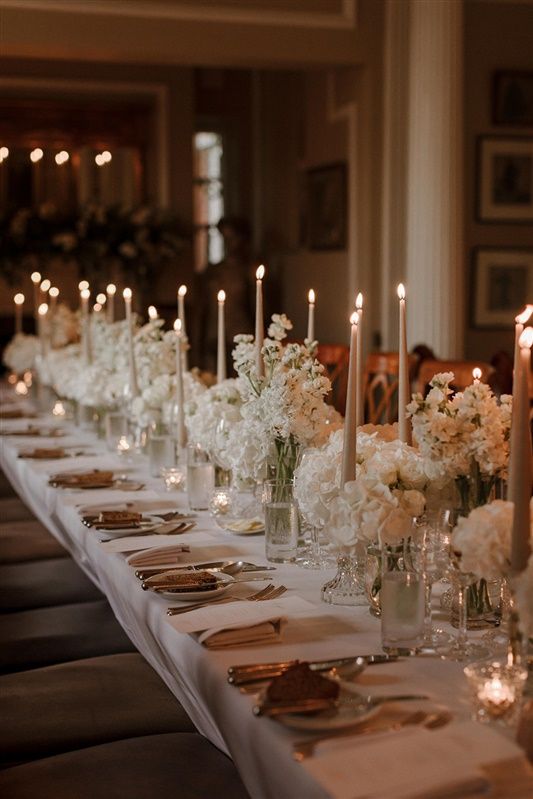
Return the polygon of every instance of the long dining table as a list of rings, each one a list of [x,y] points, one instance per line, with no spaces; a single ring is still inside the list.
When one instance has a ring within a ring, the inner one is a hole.
[[[63,422],[64,437],[57,439],[9,436],[29,422],[18,419],[2,420],[1,467],[24,502],[69,553],[106,596],[119,622],[135,645],[183,705],[201,734],[233,758],[252,799],[322,799],[333,796],[342,799],[360,795],[354,788],[358,773],[364,774],[365,749],[358,737],[333,742],[324,754],[299,764],[292,757],[293,742],[306,736],[272,719],[253,715],[254,698],[227,683],[227,669],[231,664],[294,660],[320,660],[381,653],[380,624],[365,607],[333,606],[321,602],[321,587],[335,572],[304,569],[294,564],[276,564],[275,571],[265,572],[275,585],[287,586],[287,595],[304,598],[310,605],[288,617],[281,642],[212,650],[201,645],[195,636],[177,632],[166,612],[171,600],[143,588],[121,552],[110,552],[101,535],[83,525],[79,507],[132,501],[140,507],[187,510],[187,493],[167,492],[161,478],[150,477],[148,459],[140,454],[130,462],[106,449],[105,443],[93,433]],[[377,694],[420,692],[451,711],[453,718],[447,728],[426,733],[428,763],[442,735],[448,736],[438,757],[453,772],[449,730],[456,730],[458,742],[472,741],[472,756],[493,765],[501,759],[522,758],[509,730],[495,731],[470,721],[471,706],[462,664],[431,657],[412,657],[369,667],[359,678],[360,690]],[[266,565],[263,535],[235,535],[221,529],[207,512],[199,512],[194,530],[179,537],[190,545],[190,552],[182,554],[182,563],[219,559],[243,559]],[[144,484],[137,492],[125,492],[115,488],[87,491],[56,488],[49,485],[50,475],[68,468],[110,468]],[[55,444],[90,453],[55,461],[19,458],[20,451]],[[384,770],[394,765],[390,741],[408,740],[409,730],[365,738],[378,741],[368,748],[368,763],[381,740]],[[237,586],[242,595],[268,584],[260,581]],[[45,417],[32,421],[38,424],[58,424]],[[497,795],[527,796],[527,791]],[[427,755],[419,750],[421,765]],[[396,796],[391,789],[381,795]],[[160,546],[168,542],[161,535]]]

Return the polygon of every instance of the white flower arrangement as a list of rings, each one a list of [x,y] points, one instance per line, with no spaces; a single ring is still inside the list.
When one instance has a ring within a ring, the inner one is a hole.
[[[186,415],[185,419],[190,441],[199,444],[202,448],[211,453],[222,462],[227,462],[229,456],[227,452],[230,432],[233,427],[242,420],[241,409],[244,399],[244,388],[241,379],[229,378],[202,391],[198,392],[186,402],[185,411]],[[221,422],[225,424],[221,431]]]
[[[241,408],[242,419],[233,426],[228,436],[228,450],[232,470],[239,479],[257,479],[264,477],[268,462],[275,462],[277,477],[292,476],[299,449],[321,443],[340,423],[340,416],[326,404],[325,398],[331,388],[330,380],[324,375],[324,367],[316,360],[312,343],[307,346],[294,343],[282,344],[293,324],[284,315],[274,314],[262,350],[266,375],[258,376],[255,360],[255,348],[251,336],[237,336],[233,355],[235,368],[241,380],[244,401]]]
[[[398,440],[396,425],[373,426],[368,425],[357,432],[357,479],[340,488],[343,445],[343,430],[333,433],[326,445],[320,448],[306,451],[295,474],[295,492],[301,512],[308,523],[314,526],[324,527],[335,544],[341,547],[353,547],[357,540],[369,543],[380,539],[390,544],[405,534],[406,525],[423,512],[425,505],[424,494],[431,480],[431,475],[427,473],[425,461],[416,450]]]
[[[453,373],[442,373],[434,376],[430,383],[431,388],[425,400],[421,394],[414,395],[412,402],[406,408],[412,421],[414,438],[422,454],[432,463],[435,470],[439,471],[449,479],[469,478],[474,466],[483,481],[489,482],[497,477],[505,477],[507,472],[512,398],[502,394],[499,405],[488,384],[474,383],[461,392],[453,393],[450,386],[454,378]]]
[[[25,371],[31,371],[34,367],[36,358],[40,350],[40,346],[39,339],[35,336],[22,333],[17,333],[11,340],[6,347],[3,354],[3,362],[10,370],[18,375],[22,375]]]

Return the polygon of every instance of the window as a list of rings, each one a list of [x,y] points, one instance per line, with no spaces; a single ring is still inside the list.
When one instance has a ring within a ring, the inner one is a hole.
[[[199,272],[203,271],[209,263],[215,263],[221,260],[224,254],[223,239],[216,226],[219,220],[224,215],[224,201],[222,171],[223,155],[223,145],[222,136],[215,132],[204,131],[195,133],[193,147],[193,197],[194,219],[194,249],[195,269]]]

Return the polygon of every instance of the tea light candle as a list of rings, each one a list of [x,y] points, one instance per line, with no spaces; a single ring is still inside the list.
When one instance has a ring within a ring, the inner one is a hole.
[[[26,396],[28,393],[28,388],[25,382],[23,381],[18,381],[15,386],[15,390],[16,394],[22,396]]]
[[[65,417],[66,413],[64,406],[61,400],[56,400],[56,401],[52,409],[52,415],[56,417],[61,418]]]
[[[497,675],[483,684],[479,690],[477,695],[480,702],[492,718],[499,718],[506,714],[515,701],[515,691],[514,686],[504,683]]]
[[[166,467],[161,470],[162,477],[167,491],[179,490],[184,487],[185,473],[180,467]]]
[[[218,515],[226,514],[230,507],[231,502],[229,494],[226,490],[216,490],[212,495],[210,504],[213,514]]]
[[[132,449],[132,444],[130,439],[127,435],[122,435],[119,439],[117,445],[117,451],[119,455],[129,455]]]
[[[514,721],[516,714],[519,709],[524,685],[528,674],[527,669],[520,665],[506,664],[498,661],[473,663],[464,668],[464,672],[468,680],[474,707],[474,718],[484,723],[495,722],[510,724]]]

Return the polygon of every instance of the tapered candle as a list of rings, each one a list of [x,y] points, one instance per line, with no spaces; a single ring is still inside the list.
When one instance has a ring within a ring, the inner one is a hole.
[[[185,297],[187,293],[187,286],[183,284],[178,288],[178,317],[181,322],[182,350],[183,371],[188,371],[188,341],[186,325],[185,304]]]
[[[178,447],[183,448],[187,445],[187,436],[185,424],[184,407],[184,389],[183,366],[182,350],[183,342],[182,328],[181,319],[177,318],[174,323],[174,329],[176,333],[176,390]]]
[[[262,349],[264,341],[264,327],[263,304],[262,281],[265,274],[265,269],[264,265],[260,265],[256,271],[256,303],[255,326],[255,357],[256,369],[258,376],[264,376],[264,360],[262,354]]]
[[[55,314],[56,309],[57,305],[57,301],[59,294],[59,290],[56,286],[52,286],[49,291],[50,302],[50,306],[51,314]]]
[[[78,288],[80,292],[82,291],[90,288],[90,284],[87,280],[83,280],[78,283]]]
[[[33,284],[33,294],[34,312],[34,316],[36,328],[38,327],[38,309],[40,302],[40,298],[39,287],[41,280],[41,274],[36,271],[31,274],[31,280]]]
[[[158,319],[158,313],[156,307],[152,305],[151,304],[148,308],[148,316],[150,321],[154,321]]]
[[[350,318],[351,327],[350,346],[349,365],[344,428],[343,454],[341,478],[341,485],[344,486],[346,482],[354,480],[356,476],[356,384],[357,358],[358,315],[355,311]]]
[[[397,292],[399,300],[399,371],[398,394],[398,408],[399,438],[403,443],[411,444],[411,425],[406,416],[406,408],[409,402],[410,396],[409,363],[407,344],[406,321],[406,294],[404,285],[400,283],[397,288]]]
[[[23,306],[25,299],[24,294],[18,293],[14,296],[15,312],[15,334],[19,334],[22,333],[22,322]]]
[[[364,387],[362,346],[363,342],[363,329],[362,325],[363,317],[363,296],[361,292],[356,296],[356,309],[358,316],[357,349],[356,391],[356,422],[358,427],[364,424],[364,400],[363,391]]]
[[[43,358],[47,352],[47,345],[46,341],[47,335],[47,321],[48,307],[47,303],[41,303],[38,308],[38,335],[40,343],[40,351]]]
[[[48,279],[46,279],[41,282],[40,286],[41,298],[43,302],[46,302],[49,289],[51,288],[51,281]]]
[[[225,291],[221,290],[217,294],[218,308],[218,327],[217,350],[217,383],[220,383],[226,379],[226,359],[225,336]]]
[[[125,317],[127,322],[128,340],[129,381],[130,393],[131,398],[135,398],[139,396],[139,390],[137,378],[136,366],[134,350],[133,333],[132,304],[132,292],[130,288],[124,288],[123,295],[125,306]]]
[[[111,283],[106,286],[107,301],[106,316],[106,321],[111,325],[114,321],[114,306],[116,290],[116,286]]]
[[[520,572],[526,568],[531,550],[530,539],[530,503],[533,472],[529,410],[529,374],[531,366],[531,348],[533,344],[533,327],[528,327],[522,333],[519,340],[519,368],[514,380],[511,438],[510,443],[510,469],[513,481],[509,483],[508,498],[514,505],[511,547],[511,568],[514,573]]]
[[[91,337],[89,315],[89,306],[90,290],[87,288],[80,290],[81,312],[82,353],[84,362],[87,365],[91,365],[92,361],[92,354]]]
[[[307,334],[307,338],[310,342],[315,340],[315,291],[311,288],[308,293],[308,317]]]
[[[520,363],[520,353],[519,340],[524,328],[524,326],[530,318],[533,312],[533,305],[528,304],[520,314],[515,319],[515,335],[514,358],[514,367],[515,375]]]
[[[475,367],[472,372],[473,382],[474,386],[480,383],[481,382],[482,372],[480,368],[479,367]]]

